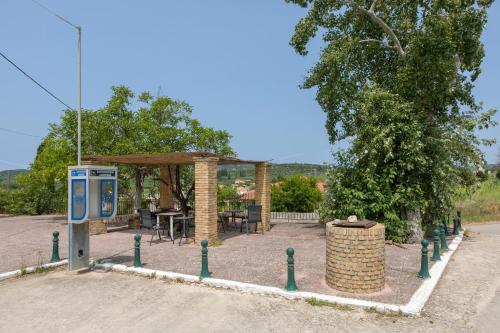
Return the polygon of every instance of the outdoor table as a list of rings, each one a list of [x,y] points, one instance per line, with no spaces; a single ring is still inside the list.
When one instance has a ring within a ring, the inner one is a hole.
[[[160,223],[160,216],[168,216],[170,225],[169,226],[169,231],[171,240],[174,241],[174,233],[173,229],[174,219],[175,216],[181,216],[184,214],[183,213],[179,211],[180,212],[170,212],[158,213],[156,214],[157,220],[157,225],[159,229]]]
[[[176,220],[182,222],[183,226],[183,230],[179,240],[179,246],[181,245],[182,239],[184,237],[187,242],[186,227],[186,223],[189,223],[189,221],[194,220],[194,216],[184,216],[180,217],[177,217]]]
[[[234,227],[236,228],[236,224],[235,220],[236,218],[236,214],[244,212],[243,211],[238,209],[234,209],[232,210],[225,210],[224,213],[226,214],[230,214],[231,216]]]

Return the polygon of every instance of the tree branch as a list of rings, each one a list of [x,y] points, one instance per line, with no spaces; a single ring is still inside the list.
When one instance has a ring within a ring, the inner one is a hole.
[[[369,39],[360,40],[359,43],[368,43],[372,42],[377,43],[384,47],[392,49],[397,51],[397,48],[394,46],[392,46],[383,41],[371,38],[367,38]]]
[[[359,9],[368,16],[373,23],[377,25],[387,34],[394,44],[393,48],[394,48],[403,59],[405,58],[406,54],[399,40],[394,32],[381,18],[376,15],[374,11],[377,0],[374,0],[371,5],[369,11],[361,7]]]

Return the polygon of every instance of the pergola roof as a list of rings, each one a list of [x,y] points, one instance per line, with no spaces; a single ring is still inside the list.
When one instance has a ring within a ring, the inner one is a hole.
[[[263,163],[267,161],[243,160],[236,158],[224,156],[206,152],[171,152],[167,153],[148,153],[124,155],[103,155],[85,156],[82,158],[84,162],[95,164],[100,163],[106,163],[122,164],[142,166],[176,165],[194,164],[194,159],[198,157],[204,158],[209,157],[213,157],[218,158],[218,164],[254,164]]]

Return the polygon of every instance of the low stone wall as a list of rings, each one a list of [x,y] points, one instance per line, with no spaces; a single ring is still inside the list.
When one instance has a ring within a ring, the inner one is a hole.
[[[379,291],[383,289],[385,284],[385,229],[383,224],[377,224],[369,229],[361,228],[353,228],[337,227],[333,225],[333,221],[326,224],[326,281],[329,286],[338,290],[353,293],[371,293]]]
[[[96,235],[103,234],[107,233],[107,226],[105,220],[100,219],[98,220],[93,220],[89,222],[89,234],[92,235]]]
[[[108,225],[120,225],[127,226],[132,229],[138,229],[140,225],[139,217],[138,214],[131,214],[127,215],[119,215],[110,220],[102,220],[104,219],[93,220],[89,222],[89,235],[97,235],[107,233]]]

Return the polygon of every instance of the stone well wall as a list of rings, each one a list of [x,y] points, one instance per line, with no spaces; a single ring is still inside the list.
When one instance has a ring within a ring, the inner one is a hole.
[[[385,280],[385,229],[383,224],[377,224],[369,229],[361,228],[353,228],[337,227],[333,225],[333,221],[326,224],[326,281],[329,286],[338,290],[353,293],[370,293],[380,291],[384,288]]]

